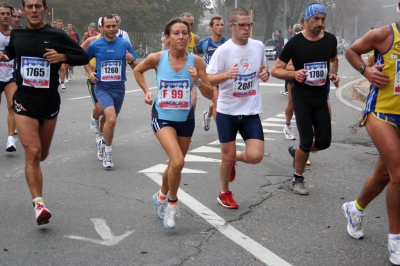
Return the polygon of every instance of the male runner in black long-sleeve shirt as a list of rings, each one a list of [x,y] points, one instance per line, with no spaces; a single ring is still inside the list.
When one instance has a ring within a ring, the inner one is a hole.
[[[15,120],[19,136],[25,151],[25,175],[32,196],[36,220],[39,225],[48,223],[51,216],[50,211],[44,206],[42,195],[43,178],[40,166],[40,162],[45,160],[48,155],[60,107],[60,96],[58,92],[59,78],[58,72],[62,63],[66,63],[70,65],[83,65],[89,62],[88,56],[78,44],[64,32],[47,25],[43,20],[44,14],[47,13],[48,7],[45,0],[23,0],[22,9],[27,19],[27,27],[12,29],[10,43],[0,55],[1,61],[7,61],[15,58],[17,62],[16,76],[18,88],[13,98],[13,105],[15,113]]]

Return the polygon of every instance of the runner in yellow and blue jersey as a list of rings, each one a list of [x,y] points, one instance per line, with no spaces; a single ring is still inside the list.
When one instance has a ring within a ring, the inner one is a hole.
[[[377,196],[387,187],[386,197],[389,225],[388,245],[390,262],[400,266],[400,158],[398,154],[400,147],[400,33],[400,21],[389,25],[368,31],[361,39],[346,49],[346,57],[352,66],[371,82],[370,88],[365,107],[363,120],[360,124],[365,126],[368,133],[379,152],[379,156],[374,172],[365,183],[361,192],[354,202],[347,202],[343,204],[342,208],[348,223],[347,228],[348,233],[354,238],[361,239],[365,235],[361,224],[365,209],[373,199]],[[360,56],[374,49],[375,65],[366,65]]]

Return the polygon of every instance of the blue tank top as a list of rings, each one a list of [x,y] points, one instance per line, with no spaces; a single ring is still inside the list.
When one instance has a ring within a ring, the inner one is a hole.
[[[157,82],[157,93],[152,110],[152,117],[164,120],[179,122],[183,122],[194,118],[194,112],[192,107],[191,94],[191,89],[193,88],[194,84],[188,70],[188,65],[194,67],[194,57],[192,53],[186,52],[188,57],[185,66],[180,71],[176,72],[171,68],[168,57],[169,53],[169,50],[164,50],[162,54],[157,70],[156,78]]]
[[[206,64],[207,65],[208,65],[211,58],[216,49],[221,45],[227,41],[227,39],[223,37],[222,38],[220,42],[213,42],[211,37],[207,37],[209,38],[204,39],[199,42],[198,46],[201,46],[201,51],[205,53],[204,54],[203,58]]]

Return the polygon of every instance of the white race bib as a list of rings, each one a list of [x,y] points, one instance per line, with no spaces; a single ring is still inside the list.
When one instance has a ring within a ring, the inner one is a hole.
[[[250,74],[239,74],[237,78],[234,80],[233,87],[233,97],[241,98],[245,98],[251,96],[255,96],[257,93],[256,87],[254,83],[257,72],[254,72]]]
[[[328,66],[327,62],[317,62],[313,63],[305,63],[304,65],[304,69],[306,69],[308,74],[305,83],[311,86],[321,86],[325,84],[326,82],[328,71]]]
[[[107,82],[114,81],[121,81],[122,79],[121,72],[122,74],[122,61],[120,60],[109,60],[101,62],[101,81]]]
[[[50,88],[50,62],[46,59],[42,58],[32,57],[21,56],[21,64],[20,73],[22,77],[22,85],[27,86],[31,86],[37,88]]]
[[[188,79],[174,80],[169,80],[161,79],[160,82],[158,96],[158,104],[161,108],[166,109],[189,109],[190,105],[190,96],[191,98],[190,89],[190,84]]]
[[[396,95],[400,95],[400,60],[396,60],[396,67],[394,83],[394,94]]]

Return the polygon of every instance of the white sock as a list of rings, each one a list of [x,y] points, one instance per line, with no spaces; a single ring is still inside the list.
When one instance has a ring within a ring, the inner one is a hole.
[[[356,214],[359,215],[364,213],[358,209],[354,203],[353,201],[351,208],[351,211]]]
[[[37,197],[33,199],[33,202],[35,206],[38,202],[42,202],[43,203],[44,202],[42,198],[43,197]]]
[[[400,239],[400,234],[389,234],[388,238],[391,240],[396,240]]]
[[[105,152],[112,152],[112,146],[105,146]]]
[[[14,137],[15,136],[8,136],[8,142],[13,142],[15,140]]]

